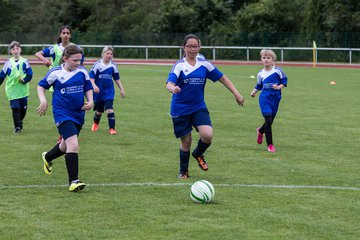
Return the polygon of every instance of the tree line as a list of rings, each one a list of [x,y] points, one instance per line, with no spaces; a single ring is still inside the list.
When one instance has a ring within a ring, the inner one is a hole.
[[[306,46],[315,39],[324,47],[360,47],[360,1],[356,0],[64,0],[60,1],[48,0],[0,0],[0,7],[2,14],[0,21],[0,42],[4,43],[13,36],[22,36],[24,42],[37,40],[36,43],[52,43],[56,38],[58,28],[63,25],[70,25],[73,29],[76,40],[82,44],[178,44],[186,33],[195,33],[199,35],[205,45],[237,45]]]

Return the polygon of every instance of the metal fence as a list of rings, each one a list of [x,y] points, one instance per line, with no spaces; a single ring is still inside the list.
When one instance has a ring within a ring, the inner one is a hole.
[[[360,48],[321,48],[299,47],[270,47],[277,54],[279,62],[296,62],[335,63],[360,64]],[[115,57],[120,58],[151,59],[180,59],[183,55],[183,50],[181,46],[146,45],[112,45],[115,50]],[[202,46],[201,53],[205,55],[207,59],[211,59],[214,61],[224,60],[243,61],[256,61],[260,59],[259,52],[266,47],[229,46],[228,46]],[[105,45],[81,45],[84,51],[86,57],[100,57],[101,52]],[[36,52],[53,44],[22,44],[22,55],[32,55]],[[7,54],[8,50],[8,44],[0,44],[0,54]]]

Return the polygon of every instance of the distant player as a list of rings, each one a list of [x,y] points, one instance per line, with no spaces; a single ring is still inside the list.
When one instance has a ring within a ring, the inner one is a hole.
[[[125,98],[125,91],[120,79],[120,75],[116,64],[111,61],[113,57],[113,48],[107,45],[102,51],[102,59],[96,62],[91,69],[89,73],[91,82],[92,82],[94,90],[94,100],[95,104],[94,109],[94,122],[91,129],[95,133],[98,129],[102,114],[106,111],[107,115],[109,129],[109,133],[112,135],[118,134],[115,128],[115,114],[113,108],[113,103],[115,95],[114,81],[118,87],[120,91],[121,98]]]
[[[6,82],[5,91],[11,107],[14,126],[13,132],[17,134],[21,132],[23,128],[23,121],[25,117],[27,110],[29,91],[29,82],[31,81],[33,74],[32,69],[27,59],[21,57],[21,47],[19,42],[14,41],[9,44],[9,53],[13,56],[8,60],[6,61],[0,73],[0,86],[6,78]]]
[[[93,91],[89,76],[87,71],[84,67],[80,66],[82,55],[82,50],[75,45],[70,45],[64,49],[63,56],[64,64],[50,70],[45,76],[43,80],[39,81],[37,90],[40,102],[37,111],[40,116],[44,115],[49,107],[46,99],[45,90],[51,87],[54,89],[52,101],[52,105],[54,120],[59,132],[63,139],[58,143],[49,151],[42,154],[42,158],[44,166],[44,170],[46,174],[51,174],[52,170],[53,160],[65,154],[65,161],[68,173],[69,187],[69,191],[76,191],[81,190],[85,187],[85,183],[81,182],[78,178],[78,137],[84,121],[85,110],[89,110],[94,106],[93,101]],[[84,102],[84,96],[85,96],[88,102]]]
[[[172,94],[171,109],[171,113],[175,136],[180,139],[180,164],[179,179],[187,179],[189,175],[188,169],[192,139],[192,128],[195,127],[200,136],[197,146],[191,154],[197,161],[200,168],[205,171],[209,169],[204,157],[205,152],[211,144],[213,134],[210,116],[204,100],[204,90],[207,78],[214,82],[220,81],[234,96],[237,103],[242,106],[244,102],[244,98],[237,90],[230,80],[213,65],[202,56],[198,55],[200,50],[200,40],[196,35],[190,34],[185,37],[182,46],[186,56],[175,64],[169,74],[166,84],[166,89]]]
[[[259,104],[261,112],[265,120],[265,122],[262,126],[257,128],[257,143],[262,145],[263,139],[263,134],[265,133],[266,140],[267,144],[267,148],[269,152],[275,152],[276,150],[273,143],[272,132],[272,125],[276,115],[278,111],[279,104],[281,99],[281,89],[287,86],[287,77],[284,72],[281,68],[275,66],[276,54],[271,50],[267,49],[263,49],[260,53],[262,64],[263,62],[264,67],[257,75],[257,83],[251,94],[252,97],[255,97],[258,91],[262,91],[259,97]]]
[[[54,67],[59,66],[61,61],[62,55],[65,48],[66,47],[75,44],[70,42],[72,31],[71,27],[64,25],[66,26],[62,26],[59,30],[59,36],[57,40],[57,43],[49,47],[35,53],[35,57],[42,61],[43,61],[44,65],[50,69]],[[84,60],[84,56],[82,54],[82,59],[81,64],[82,64]]]

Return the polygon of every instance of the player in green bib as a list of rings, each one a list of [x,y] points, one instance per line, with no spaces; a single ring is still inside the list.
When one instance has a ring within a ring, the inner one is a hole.
[[[0,86],[6,78],[5,92],[7,97],[10,102],[10,106],[12,110],[12,114],[14,125],[14,133],[21,133],[23,126],[23,121],[26,115],[29,92],[29,83],[32,78],[33,72],[28,60],[20,56],[21,52],[21,47],[19,42],[13,41],[9,46],[9,51],[13,57],[6,61],[0,73]]]
[[[73,44],[75,44],[70,42],[70,40],[72,32],[71,28],[68,26],[62,26],[59,30],[59,36],[57,40],[57,43],[49,47],[35,53],[35,56],[44,63],[45,66],[50,68],[50,69],[54,67],[59,66],[61,61],[64,49],[68,46]],[[84,57],[82,55],[82,63]]]

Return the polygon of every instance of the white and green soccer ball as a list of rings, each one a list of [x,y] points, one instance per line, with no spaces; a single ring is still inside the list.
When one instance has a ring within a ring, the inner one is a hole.
[[[192,184],[190,192],[190,196],[193,202],[194,201],[196,203],[202,203],[200,204],[209,203],[215,198],[215,190],[212,184],[209,182],[205,180],[199,180]]]

